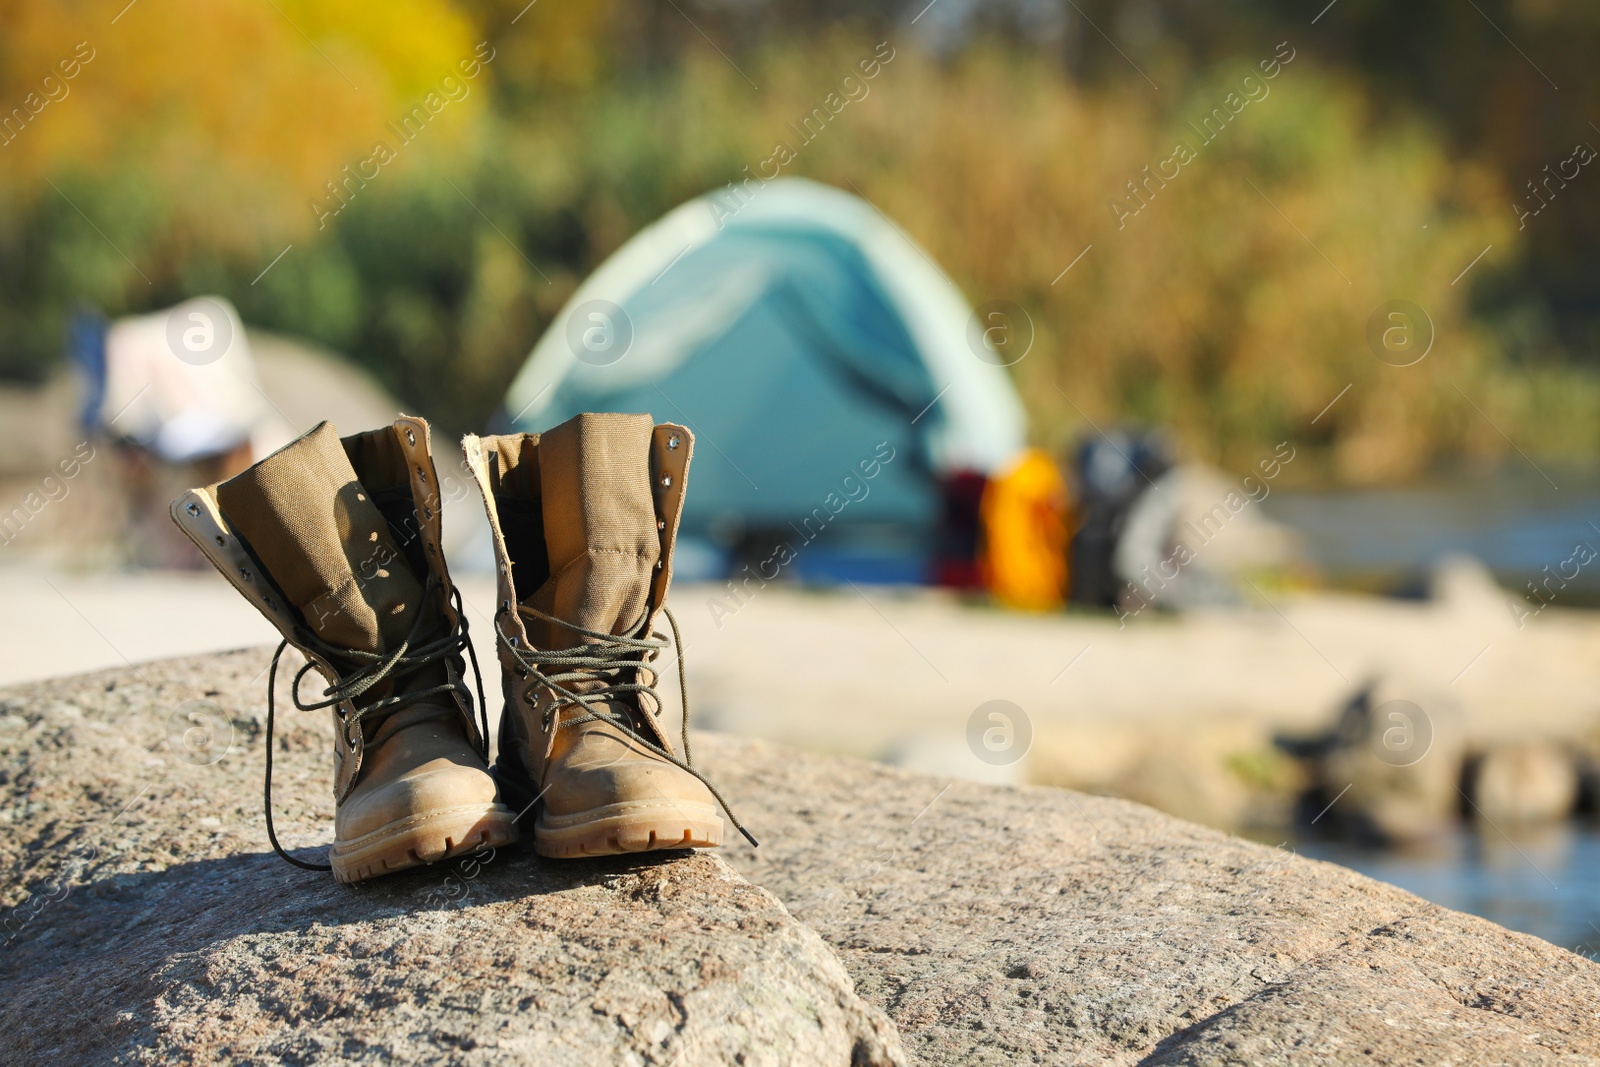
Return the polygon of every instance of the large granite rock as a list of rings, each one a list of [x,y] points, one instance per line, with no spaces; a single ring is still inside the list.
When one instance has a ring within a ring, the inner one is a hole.
[[[650,858],[555,864],[516,849],[414,871],[350,889],[325,874],[295,870],[267,851],[259,806],[263,652],[168,662],[24,687],[0,693],[0,894],[0,1061],[43,1064],[139,1063],[784,1064],[897,1064],[905,1061],[892,1025],[857,996],[836,957],[768,892],[749,883],[715,854],[667,853]],[[291,847],[326,841],[331,831],[326,722],[321,715],[284,724],[276,795],[280,835]]]
[[[711,854],[554,865],[513,849],[352,888],[286,866],[266,851],[259,809],[261,651],[129,668],[0,692],[0,938],[0,1058],[18,1062],[399,1062],[587,1064],[869,1064],[906,1062],[899,1042],[922,1064],[1495,1064],[1600,1062],[1600,966],[1545,943],[1433,905],[1350,872],[1180,822],[1138,805],[1044,788],[976,785],[706,734],[695,752],[764,842]],[[290,715],[277,782],[281,834],[297,849],[328,840],[325,722]]]
[[[1346,869],[1220,834],[1129,802],[1037,787],[988,786],[933,778],[835,757],[798,757],[770,744],[714,736],[696,747],[764,844],[726,849],[735,867],[772,890],[839,951],[861,995],[887,1009],[912,1055],[927,1064],[1408,1064],[1473,1067],[1507,1064],[1600,1063],[1600,965],[1551,944],[1430,903]]]

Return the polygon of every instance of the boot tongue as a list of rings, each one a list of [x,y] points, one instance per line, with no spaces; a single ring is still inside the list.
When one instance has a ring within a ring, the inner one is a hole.
[[[613,634],[629,633],[642,621],[660,548],[649,467],[652,418],[644,414],[589,414],[581,414],[540,436],[538,452],[546,543],[552,578],[530,598],[535,608],[590,630]],[[538,622],[530,625],[530,635],[541,648],[561,648],[593,641],[563,627]]]
[[[248,543],[274,583],[298,609],[314,634],[335,646],[381,655],[395,649],[412,631],[418,611],[438,607],[423,604],[423,590],[393,539],[387,521],[358,479],[334,427],[326,422],[218,488],[218,501],[225,516]]]

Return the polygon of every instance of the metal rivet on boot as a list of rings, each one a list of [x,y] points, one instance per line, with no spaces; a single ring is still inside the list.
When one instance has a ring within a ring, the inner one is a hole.
[[[660,480],[662,487],[669,488],[672,484],[672,480],[670,475],[663,475]]]
[[[187,504],[185,510],[191,517],[198,517],[200,513],[200,507],[195,503],[192,502]]]
[[[418,477],[421,482],[426,483],[428,479],[425,470],[419,465],[416,469]]]
[[[668,437],[667,446],[670,449],[675,450],[680,447],[681,441],[681,436],[677,434],[673,434]]]
[[[240,567],[239,570],[241,577],[244,581],[248,582],[252,581],[252,572],[246,567]]]
[[[408,428],[405,431],[405,436],[409,445],[415,446],[416,440],[413,431]]]
[[[218,534],[215,538],[216,543],[220,546],[226,546],[226,538]]]

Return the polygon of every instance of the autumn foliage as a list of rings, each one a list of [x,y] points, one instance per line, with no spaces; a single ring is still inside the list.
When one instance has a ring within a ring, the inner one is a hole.
[[[0,1],[0,375],[38,378],[58,361],[65,315],[82,302],[115,314],[161,306],[203,291],[229,295],[251,323],[315,338],[368,366],[415,407],[460,429],[482,425],[536,338],[583,276],[635,232],[683,200],[740,181],[787,144],[782,170],[868,197],[954,278],[974,303],[1004,299],[1026,310],[1033,348],[1013,369],[1041,445],[1056,448],[1092,424],[1135,419],[1169,426],[1191,454],[1245,468],[1272,442],[1294,440],[1311,456],[1296,477],[1400,478],[1450,456],[1503,454],[1509,435],[1534,454],[1576,454],[1596,445],[1600,392],[1593,373],[1560,360],[1517,365],[1470,305],[1473,283],[1517,261],[1521,239],[1505,182],[1492,168],[1451,149],[1421,113],[1377,102],[1362,79],[1320,63],[1292,40],[1239,40],[1233,59],[1161,66],[1160,79],[1074,80],[1057,61],[1007,43],[978,44],[940,59],[903,33],[849,27],[759,42],[729,55],[699,38],[647,64],[618,61],[633,10],[605,3],[471,6],[432,0],[330,5],[301,0],[116,0],[101,2]],[[1433,333],[1427,357],[1407,368],[1379,360],[1366,340],[1374,310],[1399,298],[1425,308]]]

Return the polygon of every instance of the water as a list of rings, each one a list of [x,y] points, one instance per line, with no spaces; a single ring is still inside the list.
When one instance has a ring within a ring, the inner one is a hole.
[[[1572,470],[1517,462],[1494,471],[1456,472],[1411,487],[1328,491],[1275,492],[1262,503],[1267,514],[1301,532],[1308,555],[1331,580],[1378,589],[1405,589],[1446,553],[1465,552],[1483,561],[1507,589],[1520,592],[1558,569],[1571,577],[1575,545],[1600,549],[1600,470]],[[1468,827],[1425,846],[1381,852],[1348,843],[1309,842],[1296,846],[1300,854],[1339,863],[1444,906],[1476,915],[1600,959],[1600,829],[1575,823],[1511,841],[1491,831],[1481,835]],[[1571,607],[1600,605],[1600,560],[1599,556],[1556,592],[1556,603]]]
[[[1417,576],[1445,553],[1464,552],[1483,560],[1509,589],[1523,591],[1527,580],[1544,577],[1545,566],[1572,575],[1573,565],[1563,566],[1579,542],[1600,550],[1600,470],[1574,471],[1545,467],[1543,474],[1525,463],[1488,472],[1450,474],[1410,487],[1327,491],[1279,491],[1262,501],[1265,513],[1301,532],[1308,554],[1331,579],[1375,583]],[[1586,565],[1557,597],[1572,605],[1600,603],[1600,558]]]
[[[1600,830],[1574,822],[1510,839],[1489,831],[1481,835],[1468,827],[1443,838],[1404,850],[1377,850],[1336,842],[1305,842],[1295,846],[1299,855],[1335,862],[1449,908],[1473,914],[1600,960]]]

